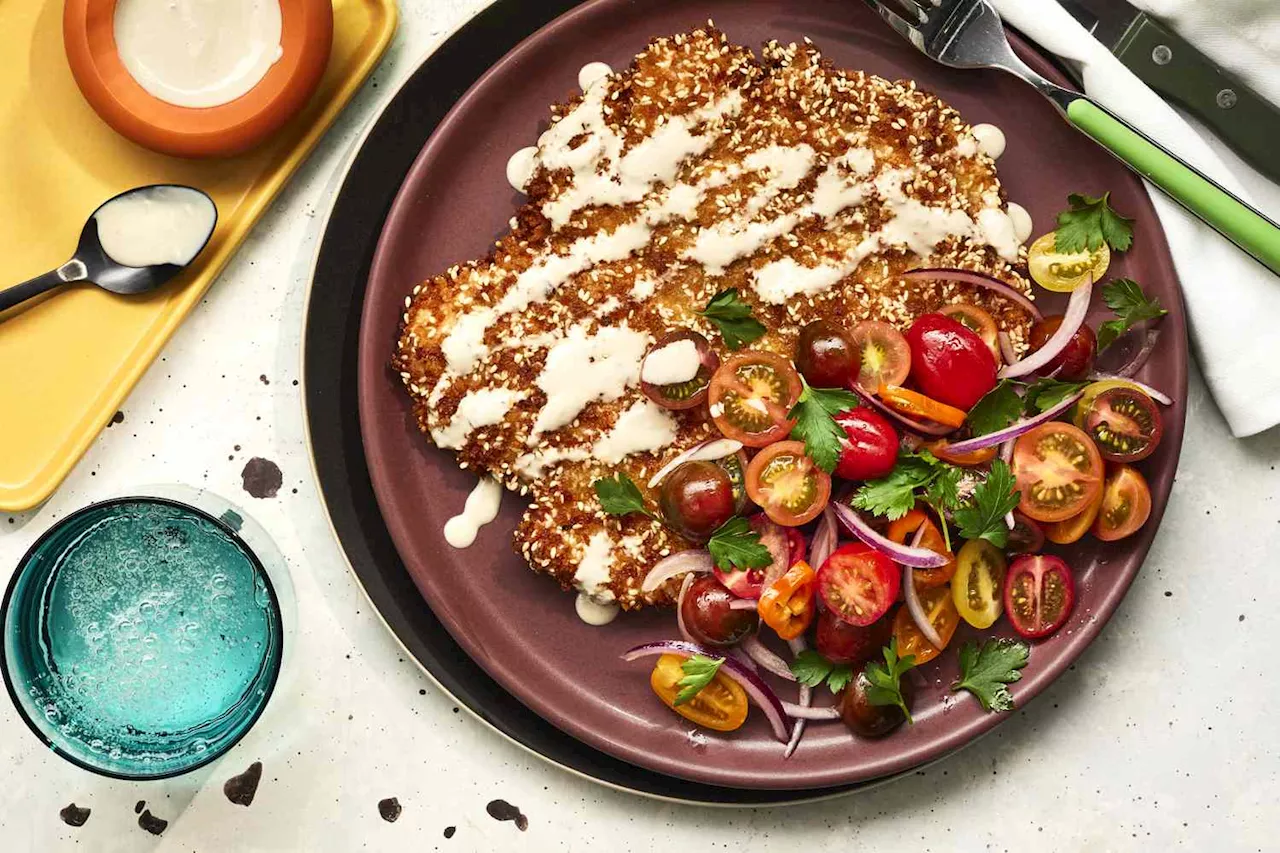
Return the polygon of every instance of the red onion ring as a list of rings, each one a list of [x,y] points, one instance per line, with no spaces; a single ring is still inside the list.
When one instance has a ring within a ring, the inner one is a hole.
[[[784,760],[790,758],[797,748],[806,728],[808,720],[801,717],[794,725],[791,736],[783,753]],[[798,693],[798,705],[803,708],[810,708],[812,701],[812,689],[806,685],[800,685]]]
[[[1011,463],[1013,455],[1015,441],[1009,440],[1000,446],[999,458],[1007,464]],[[1011,530],[1015,529],[1017,524],[1013,511],[1012,510],[1006,514],[1005,519],[1007,527]]]
[[[663,466],[648,482],[648,488],[656,488],[673,470],[686,462],[695,461],[715,461],[737,453],[743,446],[740,441],[724,438],[706,440],[683,452]]]
[[[755,633],[744,639],[741,645],[742,650],[757,664],[766,671],[785,680],[795,682],[796,678],[785,661],[766,647]]]
[[[1123,378],[1130,378],[1136,375],[1145,365],[1155,348],[1161,333],[1159,328],[1149,329],[1145,332],[1142,344],[1136,353],[1121,367],[1115,371],[1116,375]]]
[[[948,281],[970,284],[988,289],[1012,301],[1029,313],[1037,322],[1043,318],[1038,308],[1028,296],[1005,282],[985,274],[968,270],[941,268],[927,268],[910,271],[898,277],[907,280],[925,280]]]
[[[661,560],[653,566],[642,582],[640,591],[651,594],[672,578],[686,572],[693,574],[710,572],[714,565],[711,555],[705,549],[692,549],[675,553]]]
[[[1014,364],[1018,361],[1018,357],[1008,333],[1003,331],[999,331],[997,336],[1000,352],[1006,364],[1010,365]]]
[[[916,626],[923,636],[937,649],[942,649],[944,644],[928,617],[920,600],[914,581],[914,570],[908,566],[904,566],[902,583],[908,610]],[[911,543],[913,547],[918,547],[927,527],[922,524],[917,530]]]
[[[1007,366],[1000,371],[999,376],[1003,378],[1019,377],[1032,373],[1046,365],[1062,352],[1085,321],[1093,289],[1092,276],[1071,293],[1061,325],[1043,346],[1020,361]]]
[[[943,436],[955,431],[955,428],[939,424],[916,421],[905,416],[889,407],[870,393],[857,385],[853,389],[868,405],[913,431],[932,436]]]
[[[829,504],[823,511],[817,526],[811,539],[809,551],[809,565],[816,571],[822,566],[838,546],[838,533],[834,513]]]
[[[686,574],[679,591],[676,603],[676,611],[678,627],[681,637],[690,642],[695,642],[687,627],[683,615],[683,609],[682,605],[685,596],[692,584],[694,579],[694,574],[690,573]]]
[[[622,655],[622,659],[629,662],[643,657],[673,654],[691,657],[695,655],[723,661],[721,671],[738,683],[744,690],[750,699],[760,707],[769,722],[776,737],[783,743],[789,742],[790,728],[783,704],[774,692],[760,677],[734,658],[721,655],[693,642],[667,640],[644,644],[631,649]]]
[[[785,713],[790,717],[800,720],[830,721],[840,719],[840,710],[835,706],[815,708],[796,703],[784,702],[782,704]]]
[[[1089,377],[1092,381],[1104,381],[1119,380],[1136,386],[1154,400],[1166,406],[1172,405],[1175,400],[1157,389],[1140,381],[1124,375],[1099,372],[1092,372]]]
[[[903,545],[880,535],[856,512],[843,504],[832,504],[838,521],[850,532],[870,547],[884,554],[896,562],[914,568],[937,568],[947,564],[947,558],[929,549]]]
[[[1067,410],[1083,396],[1083,390],[1066,398],[1061,402],[1034,417],[1022,419],[1005,428],[992,433],[952,444],[947,447],[948,451],[959,454],[974,452],[1011,441],[1040,425],[1053,419]]]

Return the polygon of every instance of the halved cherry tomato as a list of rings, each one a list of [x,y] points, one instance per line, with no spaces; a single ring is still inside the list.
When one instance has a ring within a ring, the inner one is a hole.
[[[859,406],[842,412],[835,416],[836,423],[844,431],[845,437],[834,473],[839,477],[851,480],[869,480],[889,475],[896,463],[900,440],[896,429],[883,415],[865,406]]]
[[[807,552],[807,542],[803,533],[795,527],[783,527],[788,542],[790,554],[790,561],[789,565],[793,565],[798,562],[804,560]]]
[[[757,454],[748,466],[747,479],[748,495],[775,523],[786,526],[799,526],[817,517],[827,505],[831,489],[831,477],[818,467],[806,452],[804,443],[797,441],[783,441],[772,444]]]
[[[950,588],[944,586],[921,589],[917,586],[920,600],[931,624],[943,642],[943,649],[949,644],[960,620]],[[893,619],[893,632],[899,656],[914,655],[917,666],[932,660],[941,654],[942,649],[934,646],[918,629],[906,605],[902,605]]]
[[[1162,418],[1154,401],[1142,391],[1128,387],[1115,387],[1103,391],[1090,399],[1088,408],[1081,411],[1085,431],[1095,442],[1103,458],[1115,462],[1133,462],[1147,458],[1156,450],[1163,433]]]
[[[1149,518],[1151,510],[1151,494],[1145,478],[1135,469],[1127,465],[1119,465],[1108,475],[1102,494],[1101,509],[1092,528],[1093,534],[1103,541],[1115,541],[1131,535],[1143,526]]]
[[[984,396],[995,387],[997,379],[997,361],[981,338],[955,320],[937,313],[928,313],[917,318],[906,335],[911,352],[911,376],[914,384],[928,397],[947,405],[967,412]]]
[[[1085,429],[1085,418],[1095,399],[1101,394],[1113,388],[1129,388],[1142,392],[1141,388],[1134,383],[1123,379],[1104,380],[1090,384],[1084,390],[1080,399],[1072,411],[1072,422],[1078,427]]]
[[[1066,545],[1077,542],[1087,533],[1094,522],[1102,505],[1104,490],[1099,490],[1097,494],[1084,510],[1071,518],[1062,521],[1050,522],[1043,525],[1044,537],[1053,543]]]
[[[663,335],[645,355],[641,370],[641,391],[661,407],[672,410],[684,410],[696,407],[706,399],[711,379],[720,364],[720,360],[704,336],[691,330],[680,330]],[[680,381],[654,383],[652,379],[664,379],[673,371],[684,376]],[[676,357],[674,364],[664,363],[666,353]],[[665,352],[663,357],[653,358],[660,351]]]
[[[900,589],[900,573],[895,564],[886,556],[860,544],[839,547],[820,568],[818,575],[818,593],[826,607],[839,618],[855,626],[868,626],[885,614],[897,597]]]
[[[919,509],[912,509],[903,517],[891,523],[885,535],[890,539],[903,544],[910,543],[923,523],[925,528],[918,545],[948,557],[948,563],[941,567],[913,570],[913,576],[918,587],[931,587],[944,585],[951,580],[957,569],[956,559],[946,547],[945,540],[940,530],[927,513]]]
[[[1017,439],[1014,449],[1013,470],[1021,496],[1019,507],[1026,516],[1041,522],[1062,521],[1082,512],[1095,497],[1103,482],[1103,466],[1101,457],[1092,440],[1081,430],[1066,423],[1049,422],[1035,428]]]
[[[803,328],[797,341],[795,361],[796,368],[811,386],[818,388],[846,388],[859,371],[859,353],[848,333],[842,328],[826,320],[816,320]]]
[[[963,424],[967,416],[965,411],[938,402],[922,394],[902,387],[882,384],[878,390],[878,395],[886,405],[900,413],[916,419],[930,421],[957,428]]]
[[[685,676],[682,665],[688,658],[666,653],[658,659],[650,678],[651,688],[661,701],[683,717],[701,726],[717,731],[728,732],[740,728],[747,719],[748,701],[744,688],[723,672],[718,672],[711,682],[687,701],[677,705],[676,700],[682,688],[679,683]]]
[[[757,607],[761,620],[786,641],[802,635],[814,619],[816,608],[814,600],[815,573],[807,563],[802,560],[793,565],[783,576],[772,583],[760,596]]]
[[[911,351],[906,339],[898,330],[889,324],[877,321],[863,321],[854,326],[850,334],[860,361],[855,383],[872,394],[881,384],[900,385],[907,377],[911,368]]]
[[[1065,623],[1074,605],[1075,593],[1072,572],[1065,562],[1058,557],[1046,555],[1018,557],[1008,569],[1004,590],[1004,607],[1014,628],[1021,636],[1031,639],[1045,637],[1055,632]]]
[[[749,526],[760,536],[761,544],[768,550],[772,558],[768,566],[746,570],[724,570],[718,567],[713,568],[717,579],[738,598],[758,599],[763,590],[783,575],[791,565],[803,556],[803,549],[797,556],[791,528],[784,528],[770,520],[761,512],[748,519]]]
[[[773,353],[761,352],[746,352],[733,356],[721,365],[712,379],[709,394],[709,411],[717,426],[726,437],[739,441],[750,447],[763,447],[786,436],[796,423],[787,416],[798,400],[802,390],[801,377],[787,360]]]
[[[957,303],[944,306],[939,309],[938,313],[948,316],[960,323],[981,338],[996,357],[1000,359],[1000,351],[998,339],[999,330],[996,322],[990,313],[979,307],[968,303]]]
[[[1110,260],[1110,249],[1104,241],[1096,250],[1068,254],[1056,252],[1056,232],[1050,232],[1035,240],[1028,252],[1028,269],[1033,279],[1046,289],[1057,292],[1069,292],[1075,290],[1091,275],[1094,282],[1099,282],[1108,269]]]
[[[993,446],[988,448],[967,453],[955,453],[950,450],[950,443],[945,438],[924,445],[937,458],[950,464],[965,467],[975,467],[985,465],[994,459],[998,451],[998,446]]]
[[[958,569],[951,583],[952,596],[959,614],[966,622],[976,628],[983,629],[989,628],[1001,616],[1004,578],[1008,566],[1004,553],[984,539],[967,541],[957,556]]]
[[[1015,509],[1014,514],[1015,525],[1009,534],[1009,540],[1005,550],[1012,554],[1032,554],[1037,553],[1043,548],[1046,537],[1040,524]]]

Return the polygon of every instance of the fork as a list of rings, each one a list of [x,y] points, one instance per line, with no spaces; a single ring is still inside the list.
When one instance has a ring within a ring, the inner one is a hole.
[[[1108,150],[1113,155],[1276,274],[1280,274],[1280,226],[1136,128],[1084,94],[1058,86],[1027,66],[1012,50],[997,11],[985,0],[865,0],[894,30],[929,58],[952,68],[990,68],[1005,71],[1030,84],[1054,104],[1068,122]]]

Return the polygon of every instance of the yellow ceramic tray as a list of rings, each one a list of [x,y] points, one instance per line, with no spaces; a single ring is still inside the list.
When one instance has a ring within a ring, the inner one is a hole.
[[[89,286],[65,290],[25,310],[20,307],[0,321],[0,510],[17,511],[35,506],[50,495],[102,429],[189,311],[195,306],[273,198],[370,73],[391,40],[397,21],[396,0],[334,0],[334,43],[329,65],[318,91],[300,115],[260,148],[234,159],[189,162],[152,153],[119,136],[98,118],[82,97],[66,63],[61,34],[62,4],[59,0],[0,0],[0,168],[0,287],[14,284],[64,263],[74,249],[82,224],[100,202],[129,187],[160,182],[186,183],[207,190],[217,202],[220,219],[212,240],[193,268],[157,292],[142,297],[116,298]]]

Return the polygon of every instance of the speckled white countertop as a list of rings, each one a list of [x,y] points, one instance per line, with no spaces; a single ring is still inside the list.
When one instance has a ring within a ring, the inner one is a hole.
[[[347,154],[362,128],[430,46],[484,4],[484,0],[403,0],[402,27],[385,61],[125,404],[121,420],[106,430],[50,502],[35,512],[0,518],[0,582],[39,532],[85,503],[168,481],[207,487],[241,504],[273,533],[291,563],[300,627],[284,681],[256,729],[221,761],[180,780],[135,785],[98,778],[45,753],[7,703],[0,704],[0,849],[7,851],[346,851],[350,850],[585,851],[844,849],[889,850],[1274,850],[1280,832],[1280,727],[1274,718],[1280,687],[1267,662],[1279,633],[1280,430],[1246,441],[1232,441],[1197,376],[1193,376],[1184,457],[1163,528],[1150,557],[1111,624],[1071,671],[988,738],[922,772],[864,794],[783,810],[714,810],[666,804],[608,790],[559,770],[517,748],[459,709],[408,661],[366,603],[332,539],[313,481],[304,440],[299,382],[301,317],[316,232]],[[242,472],[252,457],[278,464],[284,483],[274,498],[254,499],[243,490]],[[223,782],[257,760],[265,766],[252,806],[233,805],[223,794]],[[497,798],[516,805],[528,818],[527,832],[489,817],[485,805]],[[137,801],[169,825],[159,837],[138,827]],[[63,824],[58,811],[72,802],[92,812],[79,829]],[[395,823],[380,817],[378,802],[395,796],[403,809]],[[1280,215],[1280,192],[1267,207]]]

